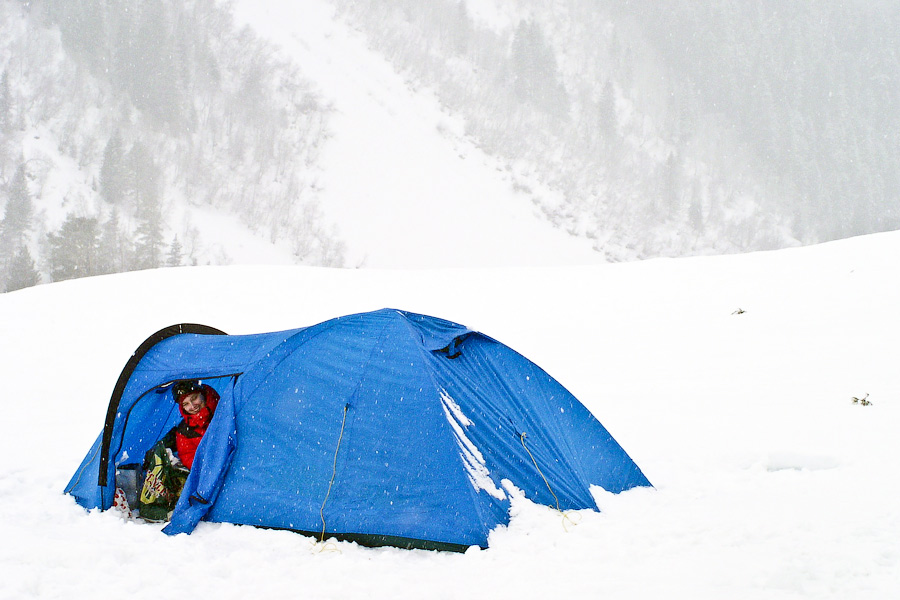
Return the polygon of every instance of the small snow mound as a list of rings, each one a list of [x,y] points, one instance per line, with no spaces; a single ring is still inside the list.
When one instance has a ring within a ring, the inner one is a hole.
[[[812,471],[832,469],[839,466],[839,462],[837,458],[831,456],[817,455],[812,455],[794,452],[775,452],[769,454],[763,464],[768,472],[773,472],[789,470],[808,471]]]

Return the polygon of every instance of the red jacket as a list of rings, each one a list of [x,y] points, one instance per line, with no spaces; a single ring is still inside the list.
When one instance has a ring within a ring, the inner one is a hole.
[[[204,385],[203,390],[206,400],[206,405],[195,415],[186,414],[179,403],[179,407],[183,420],[176,428],[175,437],[176,450],[181,461],[187,468],[191,468],[197,448],[213,417],[219,397],[215,390],[208,386]]]

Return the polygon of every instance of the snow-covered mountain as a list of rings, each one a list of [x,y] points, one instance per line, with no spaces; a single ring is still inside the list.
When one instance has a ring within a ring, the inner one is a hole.
[[[236,18],[254,28],[258,34],[276,43],[316,86],[319,93],[333,103],[329,141],[322,153],[320,182],[322,209],[346,246],[348,266],[391,267],[459,267],[598,263],[604,259],[587,240],[575,238],[544,219],[527,194],[517,192],[512,177],[497,159],[488,156],[464,133],[461,119],[447,112],[428,90],[416,90],[382,57],[366,47],[365,38],[338,19],[331,4],[319,0],[310,2],[237,2]]]
[[[0,181],[0,270],[5,287],[170,264],[292,264],[395,267],[583,263],[782,247],[898,227],[895,178],[900,157],[887,132],[896,129],[895,13],[887,1],[857,7],[816,0],[797,11],[673,1],[664,12],[645,2],[606,6],[577,2],[438,0],[429,3],[331,0],[244,2],[105,1],[1,0],[0,10]]]
[[[227,7],[198,1],[194,17],[165,2],[134,8],[138,15],[123,25],[100,19],[98,32],[70,31],[80,10],[55,2],[0,3],[5,28],[15,34],[1,47],[10,112],[3,138],[3,174],[10,199],[19,173],[31,225],[3,230],[9,264],[20,237],[45,281],[140,267],[137,246],[148,244],[148,220],[160,265],[173,244],[179,245],[174,264],[312,264],[385,267],[581,264],[603,261],[587,239],[577,239],[552,225],[497,160],[486,155],[428,90],[417,90],[365,44],[362,36],[340,20],[327,0],[312,0],[302,3],[237,3],[235,24]],[[191,51],[182,53],[194,97],[174,92],[153,103],[138,98],[163,92],[115,75],[115,60],[77,52],[88,34],[104,34],[110,54],[121,53],[115,27],[146,27],[172,38],[157,45],[179,49],[178,18],[194,26]],[[67,221],[76,217],[90,222],[95,256],[62,272],[57,256],[81,255],[81,246],[65,246]],[[62,97],[53,102],[37,93],[41,84],[61,95],[69,85],[69,104]],[[102,257],[122,256],[116,265],[96,267]],[[156,116],[154,105],[170,101],[172,108]],[[49,67],[40,63],[47,53],[58,57]],[[114,184],[128,179],[117,200]],[[203,72],[204,60],[214,65],[214,73]],[[138,166],[138,147],[149,157]]]

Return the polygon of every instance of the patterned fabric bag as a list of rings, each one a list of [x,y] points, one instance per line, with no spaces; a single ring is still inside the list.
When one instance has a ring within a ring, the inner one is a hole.
[[[155,522],[167,521],[171,515],[186,480],[188,471],[172,453],[164,441],[160,441],[146,454],[143,466],[146,473],[139,499],[139,516],[145,520]]]

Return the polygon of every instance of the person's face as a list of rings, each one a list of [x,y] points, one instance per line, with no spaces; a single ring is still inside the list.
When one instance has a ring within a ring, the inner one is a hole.
[[[205,406],[206,402],[201,392],[197,391],[187,395],[182,398],[181,403],[182,408],[186,414],[192,415],[196,414]]]

